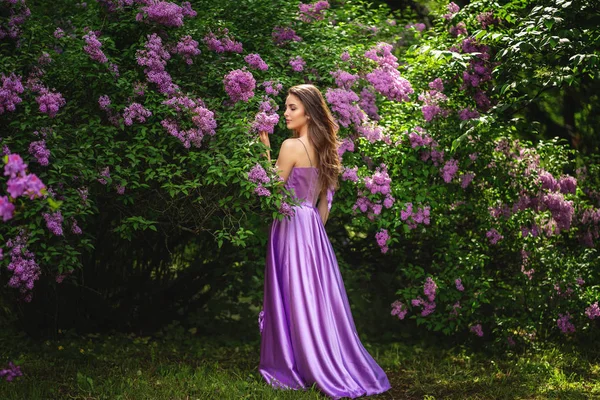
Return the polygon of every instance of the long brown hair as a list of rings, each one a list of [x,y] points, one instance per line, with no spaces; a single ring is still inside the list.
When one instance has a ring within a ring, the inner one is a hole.
[[[337,132],[339,128],[332,115],[321,93],[314,85],[308,84],[302,84],[291,87],[288,91],[288,95],[292,94],[298,97],[304,107],[306,115],[310,116],[308,122],[308,139],[315,150],[317,158],[316,162],[319,173],[320,192],[326,188],[338,189],[338,176],[341,171],[341,164],[338,153],[339,142],[337,138]],[[294,131],[294,137],[299,137],[298,132]]]

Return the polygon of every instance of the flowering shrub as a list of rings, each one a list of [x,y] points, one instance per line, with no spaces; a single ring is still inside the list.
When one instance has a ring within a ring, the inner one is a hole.
[[[294,203],[266,159],[257,133],[272,133],[273,156],[287,133],[280,117],[287,87],[306,82],[318,85],[340,127],[338,153],[344,166],[330,219],[354,234],[347,241],[382,259],[381,266],[366,263],[353,273],[386,278],[377,292],[390,306],[394,330],[411,321],[429,330],[518,344],[536,337],[597,331],[599,214],[600,171],[597,161],[584,163],[559,140],[525,140],[537,127],[518,112],[536,99],[531,88],[579,84],[574,72],[593,74],[598,60],[578,40],[575,49],[552,38],[564,32],[539,9],[527,15],[516,2],[498,11],[477,0],[463,10],[453,3],[431,11],[430,25],[395,18],[385,6],[367,11],[367,3],[339,4],[260,1],[242,17],[234,1],[208,3],[198,19],[190,3],[103,0],[85,7],[50,9],[41,4],[29,11],[24,2],[2,2],[3,15],[22,15],[17,24],[0,20],[0,46],[6,60],[1,67],[0,110],[3,153],[7,156],[6,195],[0,195],[0,213],[5,224],[0,245],[7,255],[0,262],[3,298],[30,299],[37,287],[55,285],[85,277],[104,298],[119,298],[129,291],[113,283],[129,279],[147,279],[148,286],[181,278],[194,262],[188,258],[191,250],[212,246],[238,249],[214,257],[239,256],[219,277],[229,273],[228,299],[245,293],[255,302],[260,301],[265,220],[293,215]],[[542,59],[528,77],[536,82],[528,87],[519,76],[528,46],[518,41],[570,55],[544,67]],[[556,18],[575,24],[570,12],[578,9],[577,1],[551,9]],[[48,33],[23,47],[19,37],[24,32]],[[209,274],[195,293],[218,278]],[[141,313],[136,304],[120,315]],[[47,203],[25,201],[45,195]],[[540,36],[529,32],[529,26],[539,27]],[[585,32],[588,45],[596,37]]]

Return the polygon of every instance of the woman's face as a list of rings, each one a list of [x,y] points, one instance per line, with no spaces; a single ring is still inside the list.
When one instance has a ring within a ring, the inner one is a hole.
[[[291,94],[287,96],[286,102],[284,116],[286,123],[287,128],[293,130],[299,130],[302,126],[306,124],[308,120],[305,114],[304,106],[296,95]]]

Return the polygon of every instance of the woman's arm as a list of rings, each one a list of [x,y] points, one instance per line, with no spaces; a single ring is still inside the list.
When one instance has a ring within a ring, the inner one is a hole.
[[[331,207],[334,193],[331,189],[321,191],[319,198],[318,205],[317,207],[322,221],[324,226],[326,224]]]

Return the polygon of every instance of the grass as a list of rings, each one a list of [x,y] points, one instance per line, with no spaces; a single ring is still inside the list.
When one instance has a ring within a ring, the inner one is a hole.
[[[264,382],[257,370],[260,344],[257,340],[245,343],[222,337],[199,337],[187,331],[170,337],[139,337],[124,334],[79,336],[72,334],[63,334],[56,340],[37,342],[16,334],[4,332],[0,334],[0,368],[4,368],[11,358],[20,364],[24,375],[11,383],[0,381],[0,399],[253,399],[326,399],[316,388],[305,391],[288,391],[274,390]],[[438,346],[398,343],[373,345],[363,343],[386,372],[393,388],[389,391],[371,399],[600,399],[600,355],[589,350],[548,344],[519,354],[510,353],[492,357],[461,347],[442,349]]]

